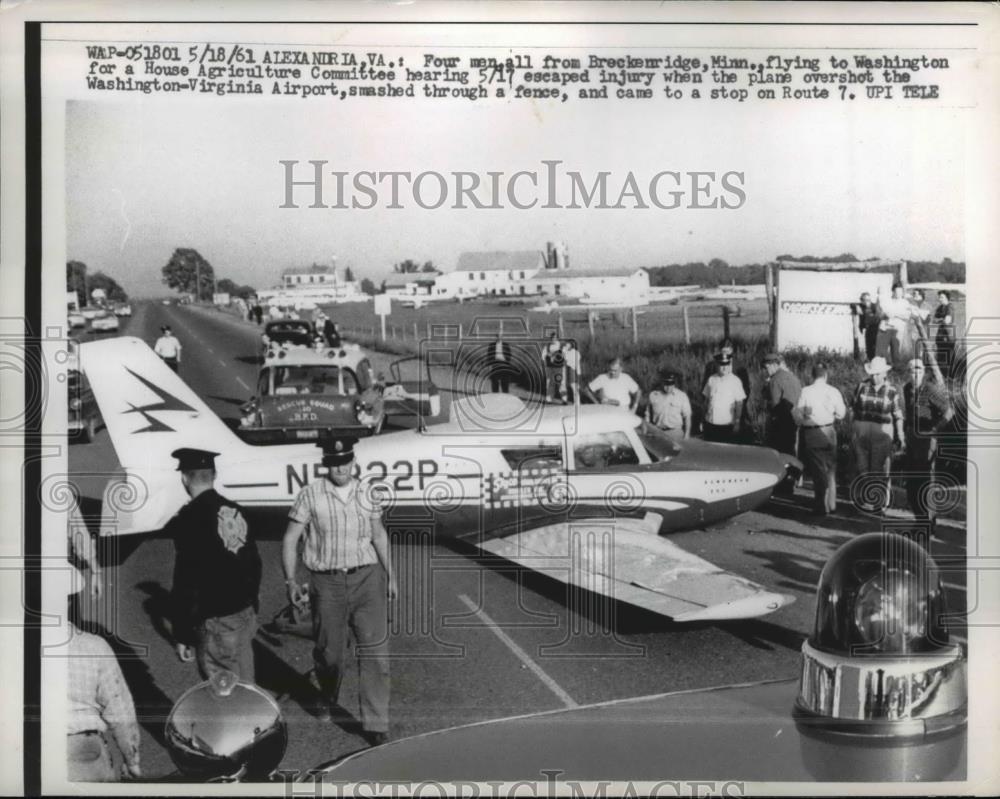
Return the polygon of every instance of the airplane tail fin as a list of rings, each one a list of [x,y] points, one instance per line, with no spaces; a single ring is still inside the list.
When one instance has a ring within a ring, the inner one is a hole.
[[[109,485],[105,493],[105,504],[118,512],[118,520],[111,534],[122,534],[160,529],[187,498],[175,471],[176,463],[169,453],[180,447],[195,447],[221,453],[220,463],[244,459],[247,446],[140,338],[117,337],[82,344],[79,349],[81,366],[90,384],[125,476]]]

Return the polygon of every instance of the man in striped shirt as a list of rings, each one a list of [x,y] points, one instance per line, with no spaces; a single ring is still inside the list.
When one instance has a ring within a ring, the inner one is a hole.
[[[321,708],[320,716],[326,718],[337,703],[344,670],[348,628],[353,634],[357,648],[360,685],[361,722],[366,740],[373,746],[388,740],[390,696],[387,599],[394,599],[397,593],[387,535],[377,506],[352,476],[354,439],[339,439],[324,446],[323,465],[328,468],[327,477],[310,484],[300,492],[290,512],[282,550],[285,579],[290,601],[299,608],[311,602],[315,642],[314,655],[316,677],[328,707]],[[308,594],[295,581],[299,541],[303,539],[302,560],[310,575]]]
[[[113,782],[123,776],[141,778],[139,754],[140,734],[132,697],[114,653],[106,641],[98,636],[83,632],[70,625],[67,666],[68,687],[67,748],[68,777],[70,781]],[[111,742],[112,737],[118,751],[112,755]]]

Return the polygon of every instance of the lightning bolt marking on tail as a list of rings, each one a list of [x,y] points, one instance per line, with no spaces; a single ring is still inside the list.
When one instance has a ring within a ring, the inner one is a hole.
[[[150,414],[154,411],[183,411],[196,412],[193,408],[127,367],[125,367],[128,372],[159,397],[161,401],[141,406],[136,406],[130,402],[131,409],[122,413],[140,413],[149,424],[145,427],[134,431],[134,433],[151,432],[173,432],[175,428],[172,428]]]

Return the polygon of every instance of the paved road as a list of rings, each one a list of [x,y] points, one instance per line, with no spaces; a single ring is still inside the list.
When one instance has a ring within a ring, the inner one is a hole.
[[[841,543],[879,525],[849,510],[816,524],[807,514],[804,493],[792,501],[772,501],[762,509],[705,530],[673,535],[674,542],[722,567],[795,596],[797,602],[761,620],[686,626],[598,601],[586,604],[563,586],[526,571],[486,568],[473,555],[433,545],[414,532],[392,542],[403,594],[393,618],[392,733],[399,737],[474,721],[652,693],[796,676],[799,662],[798,650],[813,624],[813,591],[824,562]],[[107,568],[108,601],[92,615],[108,630],[112,630],[143,720],[142,762],[147,775],[167,774],[173,767],[161,743],[164,716],[178,696],[198,679],[193,665],[177,662],[161,622],[174,556],[169,541],[145,536],[108,549],[105,557],[122,563]],[[180,374],[223,418],[235,418],[255,379],[259,332],[244,322],[210,310],[140,303],[123,333],[154,342],[161,324],[170,323],[185,348]],[[306,711],[311,650],[305,639],[259,637],[256,644],[259,683],[280,697],[289,725],[290,743],[282,767],[302,770],[363,747],[355,725],[322,724]],[[260,618],[267,621],[285,603],[280,562],[281,516],[253,518],[265,565]],[[91,512],[116,458],[104,430],[92,444],[72,446],[69,460]],[[964,528],[947,525],[932,544],[937,557],[964,555]],[[964,574],[947,575],[951,606],[959,611],[965,607]],[[341,703],[357,715],[356,679],[347,678]]]

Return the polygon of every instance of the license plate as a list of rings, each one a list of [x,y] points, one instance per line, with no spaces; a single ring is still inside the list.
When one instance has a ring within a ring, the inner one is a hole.
[[[296,438],[301,439],[317,439],[320,433],[316,430],[300,430],[296,432]]]

